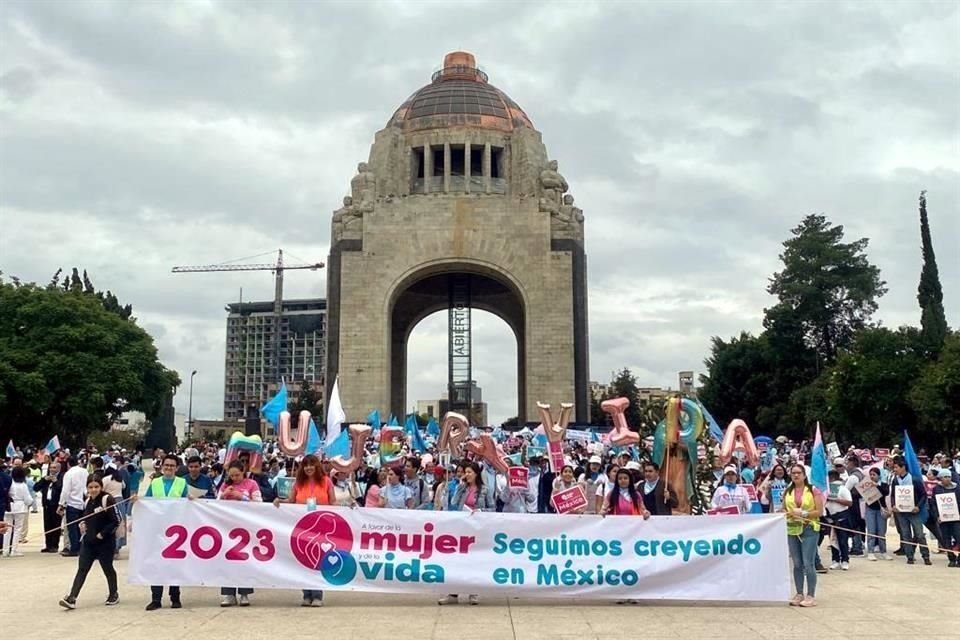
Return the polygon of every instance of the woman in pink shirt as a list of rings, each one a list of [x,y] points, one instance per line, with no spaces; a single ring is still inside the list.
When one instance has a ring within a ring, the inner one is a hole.
[[[243,464],[240,460],[235,460],[229,464],[225,474],[225,479],[218,494],[217,500],[231,500],[247,502],[262,502],[262,495],[257,482],[246,476]],[[249,606],[249,596],[255,591],[251,588],[221,587],[221,607],[229,607],[238,605],[242,607]]]

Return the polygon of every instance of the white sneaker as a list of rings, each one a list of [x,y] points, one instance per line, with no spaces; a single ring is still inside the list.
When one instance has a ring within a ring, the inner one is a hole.
[[[844,572],[845,571],[849,570],[849,563],[847,562],[842,562],[841,564],[841,568]]]
[[[17,551],[12,551],[8,553],[8,557],[22,557],[25,555],[21,552]]]
[[[438,605],[443,605],[458,604],[458,595],[448,595],[438,600]]]
[[[222,596],[220,606],[223,607],[231,607],[237,605],[237,598],[234,596]]]
[[[468,596],[468,603],[471,605],[478,605],[479,603],[478,595],[472,594]]]
[[[841,566],[842,565],[838,562],[833,562],[830,566],[829,568],[832,570],[835,570],[840,568]]]
[[[238,602],[239,606],[244,607],[249,606],[250,604],[249,597],[245,594],[240,594]]]
[[[884,559],[888,561],[892,561],[895,560],[895,557],[889,554],[889,553],[884,555]]]
[[[878,560],[877,556],[873,553],[869,553],[867,557],[868,560],[871,561],[876,561]]]

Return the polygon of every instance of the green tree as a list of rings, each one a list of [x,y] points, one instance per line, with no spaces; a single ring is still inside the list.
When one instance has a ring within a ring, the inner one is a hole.
[[[314,416],[316,421],[316,416],[323,417],[320,392],[314,388],[313,384],[305,379],[301,381],[295,402],[290,404],[289,410],[295,423],[301,411],[305,410],[310,412]]]
[[[877,306],[876,299],[886,293],[885,282],[880,279],[879,269],[868,261],[864,253],[869,239],[862,238],[849,243],[842,242],[844,233],[842,225],[832,225],[824,215],[809,215],[791,232],[794,236],[783,243],[784,250],[780,257],[784,265],[783,270],[774,274],[767,289],[770,294],[777,296],[779,303],[766,315],[793,316],[793,322],[798,322],[807,344],[812,347],[823,362],[831,364],[838,350],[851,344],[856,332],[865,327]]]
[[[592,396],[590,403],[590,424],[598,426],[607,425],[609,421],[608,415],[602,411],[601,407],[602,399],[598,397]]]
[[[180,384],[179,377],[160,363],[151,337],[131,319],[106,309],[101,299],[84,291],[83,282],[76,273],[79,289],[72,278],[65,280],[67,287],[53,285],[45,288],[0,280],[0,431],[22,441],[39,443],[56,434],[63,443],[83,444],[87,434],[104,429],[124,410],[139,410],[152,417],[159,412],[169,391]]]
[[[835,364],[825,375],[827,382],[827,397],[832,419],[828,424],[838,440],[862,445],[895,440],[899,433],[916,422],[915,413],[908,400],[908,394],[924,363],[919,333],[915,328],[905,327],[895,331],[884,328],[866,328],[859,333],[850,349],[839,354]]]
[[[629,399],[630,403],[625,412],[627,424],[635,429],[639,429],[642,422],[642,418],[639,403],[639,390],[635,378],[630,369],[626,367],[617,373],[611,382],[610,389],[610,398],[625,397]]]
[[[707,373],[700,376],[702,387],[697,394],[721,425],[737,418],[742,419],[755,430],[758,417],[770,401],[769,384],[773,371],[768,341],[765,336],[755,336],[743,331],[739,336],[726,341],[716,336],[712,338],[711,353],[705,360]]]
[[[921,191],[919,202],[923,263],[919,282],[917,299],[921,310],[921,334],[924,347],[929,357],[935,359],[942,349],[948,330],[943,303],[943,296],[936,259],[932,243],[926,207],[926,191]]]
[[[929,364],[923,369],[908,395],[910,403],[917,415],[919,424],[923,430],[921,442],[931,446],[938,445],[956,447],[960,442],[960,333],[954,333],[947,336],[938,360]]]

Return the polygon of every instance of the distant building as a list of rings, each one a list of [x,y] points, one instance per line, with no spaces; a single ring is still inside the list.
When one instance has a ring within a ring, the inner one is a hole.
[[[603,400],[608,398],[610,393],[610,385],[601,383],[594,381],[589,381],[589,387],[590,397],[594,400]]]
[[[678,373],[679,389],[680,393],[687,395],[695,395],[694,380],[694,371],[681,371]]]
[[[279,386],[271,364],[271,354],[274,326],[274,302],[236,302],[228,305],[225,364],[224,420],[228,422],[244,418],[248,407],[260,408]],[[294,402],[302,381],[307,379],[321,395],[324,385],[326,318],[326,301],[321,299],[284,300],[280,328],[280,352],[279,373],[285,380],[291,402]]]
[[[237,431],[244,432],[245,425],[243,420],[214,420],[194,419],[192,440],[204,440],[208,442],[215,442],[222,445],[226,444],[232,434]],[[261,432],[261,436],[265,435]]]
[[[134,431],[146,429],[146,415],[138,411],[128,411],[122,413],[111,425],[111,430],[116,431]]]
[[[479,426],[484,426],[488,425],[488,404],[482,401],[482,389],[477,385],[476,381],[471,381],[470,397],[473,408],[471,420],[471,424]],[[418,400],[416,406],[416,410],[418,414],[436,418],[439,421],[446,412],[450,410],[450,403],[448,399],[437,399],[435,400]]]

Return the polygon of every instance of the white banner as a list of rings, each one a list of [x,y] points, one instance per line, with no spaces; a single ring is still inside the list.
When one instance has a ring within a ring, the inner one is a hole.
[[[592,598],[784,602],[790,595],[786,525],[782,515],[748,515],[719,518],[677,516],[673,517],[573,516],[329,508],[308,512],[305,506],[230,502],[143,499],[135,505],[128,575],[131,584],[342,590],[394,593],[471,593],[504,596],[566,597],[577,595]]]

